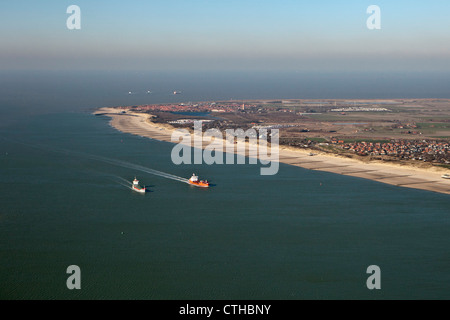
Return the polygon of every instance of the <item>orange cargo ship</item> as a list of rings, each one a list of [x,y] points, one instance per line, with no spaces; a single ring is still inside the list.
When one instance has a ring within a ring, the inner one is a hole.
[[[198,175],[197,177],[194,173],[191,178],[188,180],[189,184],[191,184],[198,187],[209,187],[209,182],[206,180],[199,180]]]

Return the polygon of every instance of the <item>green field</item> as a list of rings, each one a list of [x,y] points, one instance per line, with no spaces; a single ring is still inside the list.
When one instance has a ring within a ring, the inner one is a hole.
[[[441,129],[439,130],[446,129],[450,129],[450,123],[442,122],[435,122],[437,123],[431,122],[427,122],[429,123],[417,123],[418,128],[423,129]]]
[[[310,140],[317,143],[323,143],[328,141],[324,138],[321,138],[313,137],[311,138],[306,138],[304,139]]]

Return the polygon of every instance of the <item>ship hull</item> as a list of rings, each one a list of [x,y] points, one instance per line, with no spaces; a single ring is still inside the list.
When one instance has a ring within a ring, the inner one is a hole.
[[[146,193],[146,188],[137,188],[133,186],[132,189],[134,191],[140,193]]]
[[[208,188],[209,186],[209,184],[198,182],[187,181],[190,183],[188,184],[190,184],[197,187]]]

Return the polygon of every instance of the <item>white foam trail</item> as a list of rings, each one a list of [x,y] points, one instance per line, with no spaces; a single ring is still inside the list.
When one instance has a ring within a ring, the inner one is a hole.
[[[126,187],[127,189],[131,189],[131,186],[129,185],[124,184],[120,182],[116,182],[122,186]]]
[[[132,182],[125,179],[119,176],[113,176],[122,182],[127,184],[130,185],[132,184]]]
[[[99,156],[91,155],[85,155],[88,157],[92,159],[119,166],[144,172],[159,176],[165,178],[186,183],[188,183],[188,179],[180,177],[170,174],[149,168],[139,165],[135,164],[125,161],[108,158]]]
[[[131,188],[132,184],[133,183],[119,176],[117,176],[113,175],[113,177],[116,179],[111,179],[115,182],[129,189]]]
[[[113,165],[136,170],[169,179],[185,183],[188,183],[188,179],[146,167],[121,160],[118,160],[101,156],[94,155],[81,152],[71,151],[62,149],[50,148],[45,146],[39,145],[30,145],[26,143],[20,142],[19,143],[33,147],[46,150],[55,152],[75,155],[81,157],[87,158],[93,160],[99,161]],[[131,184],[131,182],[125,180],[126,182]]]

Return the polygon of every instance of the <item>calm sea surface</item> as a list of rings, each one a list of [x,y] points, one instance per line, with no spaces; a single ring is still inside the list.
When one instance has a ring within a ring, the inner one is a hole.
[[[450,299],[450,199],[448,195],[397,187],[357,178],[308,170],[282,164],[276,176],[259,176],[259,165],[174,165],[170,158],[171,144],[121,133],[110,127],[107,118],[93,116],[87,111],[100,106],[138,103],[146,99],[161,103],[182,97],[169,95],[174,90],[187,91],[182,83],[162,82],[159,97],[129,96],[127,92],[135,89],[141,81],[134,79],[129,87],[107,82],[104,87],[90,78],[84,83],[75,79],[51,89],[57,82],[54,77],[43,84],[18,75],[2,82],[0,110],[4,116],[0,121],[0,299],[348,299]],[[211,181],[215,187],[202,189],[123,166],[117,166],[94,160],[85,153],[125,161],[186,178],[194,172]],[[66,267],[77,264],[81,269],[82,290],[69,291],[66,286]],[[377,264],[381,269],[381,290],[371,291],[366,288],[366,268]],[[143,196],[123,186],[123,179],[130,181],[136,176],[152,190]],[[142,86],[141,90],[157,90]]]

